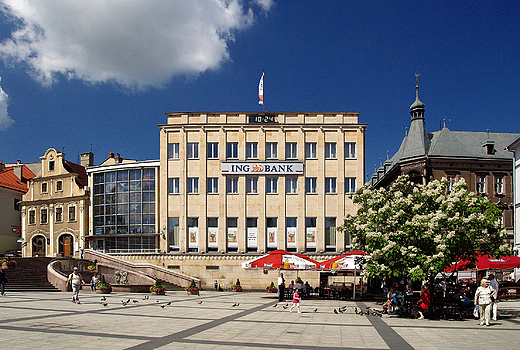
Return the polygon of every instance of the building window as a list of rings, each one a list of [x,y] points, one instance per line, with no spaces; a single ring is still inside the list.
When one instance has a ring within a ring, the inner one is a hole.
[[[219,158],[218,149],[218,143],[216,142],[211,142],[207,143],[207,159],[217,159]]]
[[[495,176],[495,194],[504,194],[504,188],[503,190],[504,181],[504,177],[502,176]]]
[[[218,192],[218,178],[207,178],[207,193],[210,194],[217,194]]]
[[[277,159],[277,143],[275,142],[267,142],[265,152],[266,150],[266,159]]]
[[[246,158],[249,159],[258,159],[258,143],[256,142],[247,142],[246,145]]]
[[[218,217],[208,217],[207,220],[207,250],[210,251],[214,251],[214,252],[218,251],[218,239],[219,241],[218,232]]]
[[[179,178],[168,178],[168,194],[179,194]]]
[[[307,194],[316,194],[317,192],[317,178],[315,177],[307,177],[305,180],[305,190]]]
[[[63,208],[61,207],[56,207],[55,210],[55,222],[63,222]]]
[[[169,217],[168,220],[168,237],[169,251],[179,251],[180,249],[180,233],[179,218],[177,217]]]
[[[305,158],[308,159],[316,159],[317,157],[317,143],[315,142],[309,142],[305,143]]]
[[[227,145],[227,159],[238,159],[238,142],[228,142]]]
[[[228,217],[226,222],[227,226],[227,248],[228,252],[237,252],[238,250],[238,218],[236,217]]]
[[[226,192],[229,194],[238,194],[238,182],[239,178],[237,177],[228,177],[226,180]]]
[[[168,159],[178,159],[180,158],[179,153],[179,143],[168,143]]]
[[[34,225],[35,223],[35,219],[36,211],[34,210],[29,210],[29,225]]]
[[[20,202],[21,200],[17,198],[14,198],[13,206],[13,210],[18,211],[20,211]]]
[[[269,194],[275,194],[277,193],[277,189],[278,179],[277,177],[267,177],[266,180],[266,193]]]
[[[246,218],[246,247],[248,252],[256,252],[258,249],[258,218],[254,217],[250,217]]]
[[[48,212],[46,208],[42,208],[41,210],[40,208],[40,223],[43,224],[47,224],[48,222]]]
[[[329,194],[333,194],[337,193],[337,189],[336,182],[337,184],[336,178],[325,178],[325,193]]]
[[[478,194],[482,194],[485,193],[486,190],[485,185],[486,176],[477,176],[476,183],[476,191]]]
[[[286,246],[288,251],[295,252],[297,251],[297,218],[295,217],[286,217]]]
[[[41,184],[41,193],[48,193],[48,184],[45,182]]]
[[[258,177],[250,177],[246,178],[246,188],[247,194],[258,194]]]
[[[55,169],[55,162],[53,161],[49,161],[49,171],[54,171]]]
[[[456,182],[456,175],[446,175],[447,181],[447,191],[450,192],[452,191],[454,186]]]
[[[198,252],[199,242],[199,232],[198,217],[188,217],[187,221],[188,231],[188,240],[189,238],[188,251],[191,252]]]
[[[345,193],[355,193],[356,191],[356,178],[352,177],[348,177],[346,178],[345,179]]]
[[[336,147],[336,143],[326,142],[325,145],[325,158],[328,159],[336,159],[337,157]]]
[[[305,220],[305,227],[306,231],[305,233],[306,237],[305,238],[306,250],[309,251],[314,251],[315,253],[317,246],[316,238],[317,228],[317,218],[315,217],[306,217]]]
[[[285,144],[286,155],[286,159],[297,159],[297,143],[295,142],[290,142]]]
[[[63,191],[63,181],[59,180],[57,181],[56,182],[56,192],[60,192]]]
[[[345,142],[345,159],[355,159],[356,157],[356,143],[347,142],[346,144]]]
[[[199,144],[197,143],[188,143],[187,146],[187,158],[190,159],[198,159],[199,157],[198,150]]]
[[[297,186],[298,178],[296,177],[286,177],[286,193],[289,194],[296,194],[297,192]]]
[[[191,178],[188,178],[188,194],[198,194],[199,192],[199,190],[198,185],[199,185],[198,181],[199,179],[195,177]]]
[[[333,251],[337,250],[336,249],[336,218],[325,218],[325,244],[326,250]]]
[[[76,221],[76,207],[74,206],[69,206],[68,209],[68,221]]]

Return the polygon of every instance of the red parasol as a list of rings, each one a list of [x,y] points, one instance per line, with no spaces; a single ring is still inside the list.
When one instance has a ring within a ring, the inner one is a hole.
[[[242,263],[242,268],[247,269],[274,269],[297,270],[317,270],[318,262],[301,254],[296,254],[283,250],[275,250],[263,256]]]
[[[516,256],[502,256],[498,258],[494,258],[487,255],[483,255],[478,258],[477,263],[473,264],[468,261],[460,261],[451,265],[444,270],[446,272],[451,272],[455,270],[455,269],[459,271],[464,270],[481,270],[498,269],[503,270],[515,268],[520,268],[520,257]]]
[[[354,250],[355,251],[350,251],[343,254],[337,257],[319,263],[319,270],[330,270],[332,269],[337,270],[355,270],[355,259],[362,256],[370,255],[362,251]]]

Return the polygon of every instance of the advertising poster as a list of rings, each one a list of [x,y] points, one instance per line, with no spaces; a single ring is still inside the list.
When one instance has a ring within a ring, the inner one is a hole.
[[[198,237],[199,231],[198,227],[190,227],[189,230],[188,235],[189,233],[189,248],[198,248]]]
[[[214,227],[215,228],[208,228],[208,247],[211,248],[218,248],[218,228]]]
[[[270,248],[277,248],[277,228],[267,228],[267,247]]]
[[[258,247],[258,230],[259,229],[250,227],[248,228],[247,229],[247,248],[252,249],[257,249]]]
[[[297,248],[296,241],[296,236],[297,228],[295,227],[288,227],[287,230],[287,248]]]
[[[238,248],[237,236],[238,228],[228,228],[227,237],[227,244],[228,248]]]
[[[316,248],[316,228],[314,227],[308,227],[306,231],[306,247],[309,248]]]

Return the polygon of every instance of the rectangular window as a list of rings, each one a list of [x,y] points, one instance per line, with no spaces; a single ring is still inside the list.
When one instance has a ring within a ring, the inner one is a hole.
[[[53,161],[49,161],[49,171],[54,171],[55,169],[55,162]]]
[[[266,159],[277,159],[277,143],[275,142],[266,142]]]
[[[325,245],[327,250],[332,250],[332,251],[336,249],[336,218],[325,218]]]
[[[46,208],[42,208],[41,210],[40,208],[40,215],[41,213],[40,222],[42,224],[47,224],[48,222],[48,213]]]
[[[227,159],[238,159],[238,142],[228,142],[227,145]]]
[[[297,192],[297,188],[298,178],[296,177],[286,177],[286,193],[289,194],[296,194]]]
[[[56,183],[56,192],[60,192],[63,191],[63,181],[59,180]]]
[[[180,233],[179,218],[177,217],[169,217],[168,220],[168,238],[169,250],[172,251],[179,251],[180,249]]]
[[[325,178],[325,193],[329,194],[333,194],[337,193],[336,178]]]
[[[305,158],[308,159],[316,159],[317,157],[317,143],[315,142],[309,142],[305,143]]]
[[[214,252],[218,251],[218,217],[208,217],[207,220],[207,247],[208,251],[214,251]]]
[[[344,148],[345,146],[345,159],[355,159],[356,157],[356,143],[348,142],[346,142]]]
[[[211,142],[207,143],[207,159],[217,159],[219,158],[218,147],[218,143],[216,142]]]
[[[246,190],[248,194],[257,194],[258,192],[258,177],[249,177],[247,178],[246,179]]]
[[[168,159],[179,159],[179,143],[168,143]]]
[[[290,142],[285,144],[286,154],[286,159],[297,159],[297,143],[295,142]]]
[[[168,178],[168,194],[179,194],[179,178]]]
[[[306,217],[305,220],[305,240],[306,250],[309,251],[316,251],[317,245],[316,239],[317,227],[317,218],[315,217]]]
[[[226,190],[228,194],[238,194],[238,177],[228,177],[226,181],[227,186]]]
[[[195,177],[191,178],[188,178],[188,194],[198,194],[199,192],[199,187],[198,189],[199,182],[198,184],[199,179]]]
[[[502,176],[495,176],[495,193],[498,194],[504,194],[504,177]]]
[[[69,206],[68,209],[68,221],[76,221],[76,207],[74,206]]]
[[[447,181],[447,188],[448,192],[450,192],[452,191],[454,186],[456,182],[456,175],[446,175]]]
[[[295,217],[286,217],[286,238],[287,250],[289,251],[296,252],[297,250],[297,218]]]
[[[325,145],[325,158],[328,159],[335,159],[337,158],[336,149],[336,143],[326,142]]]
[[[41,184],[41,193],[47,193],[48,191],[48,184],[45,182]]]
[[[275,194],[277,193],[277,189],[278,179],[277,177],[267,177],[266,180],[266,193],[269,194]]]
[[[228,217],[226,222],[227,226],[227,248],[228,252],[237,252],[238,250],[238,218],[234,217]]]
[[[35,217],[36,211],[34,210],[30,210],[29,213],[29,223],[30,225],[34,225],[35,223]]]
[[[61,207],[56,207],[55,210],[55,222],[62,222],[63,220],[63,208]]]
[[[207,193],[210,194],[218,194],[218,178],[207,178]]]
[[[187,146],[187,158],[190,159],[198,159],[199,157],[199,153],[198,155],[199,147],[198,149],[199,144],[197,143],[188,143]]]
[[[257,251],[258,249],[258,218],[254,217],[249,217],[247,218],[246,219],[246,243],[247,251],[250,252]]]
[[[256,142],[247,142],[246,145],[246,158],[249,159],[258,159],[258,143]]]
[[[486,176],[477,176],[476,189],[477,193],[481,194],[486,192],[485,184]]]
[[[316,194],[317,192],[317,178],[315,177],[307,177],[305,180],[305,190],[307,194]]]
[[[13,208],[13,210],[18,211],[20,211],[21,207],[20,209],[20,202],[21,200],[17,198],[12,199],[14,200],[13,205],[14,203]]]
[[[345,193],[355,193],[356,191],[356,178],[352,177],[348,177],[346,178],[345,179]]]

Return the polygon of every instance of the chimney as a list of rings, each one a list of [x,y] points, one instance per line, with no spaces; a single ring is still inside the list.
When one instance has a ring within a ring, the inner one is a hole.
[[[4,166],[3,160],[0,160],[0,171],[4,170],[5,168],[5,164]]]
[[[22,179],[22,169],[23,165],[22,165],[20,160],[17,160],[17,163],[13,166],[13,170],[15,177],[16,175],[21,182]]]
[[[122,159],[123,160],[120,155],[118,152],[115,158],[116,163],[122,163]]]
[[[109,152],[109,158],[114,158],[115,156],[115,154],[111,152]]]
[[[88,152],[86,153],[82,153],[80,156],[80,161],[81,166],[85,167],[94,165],[94,155],[92,152]]]

